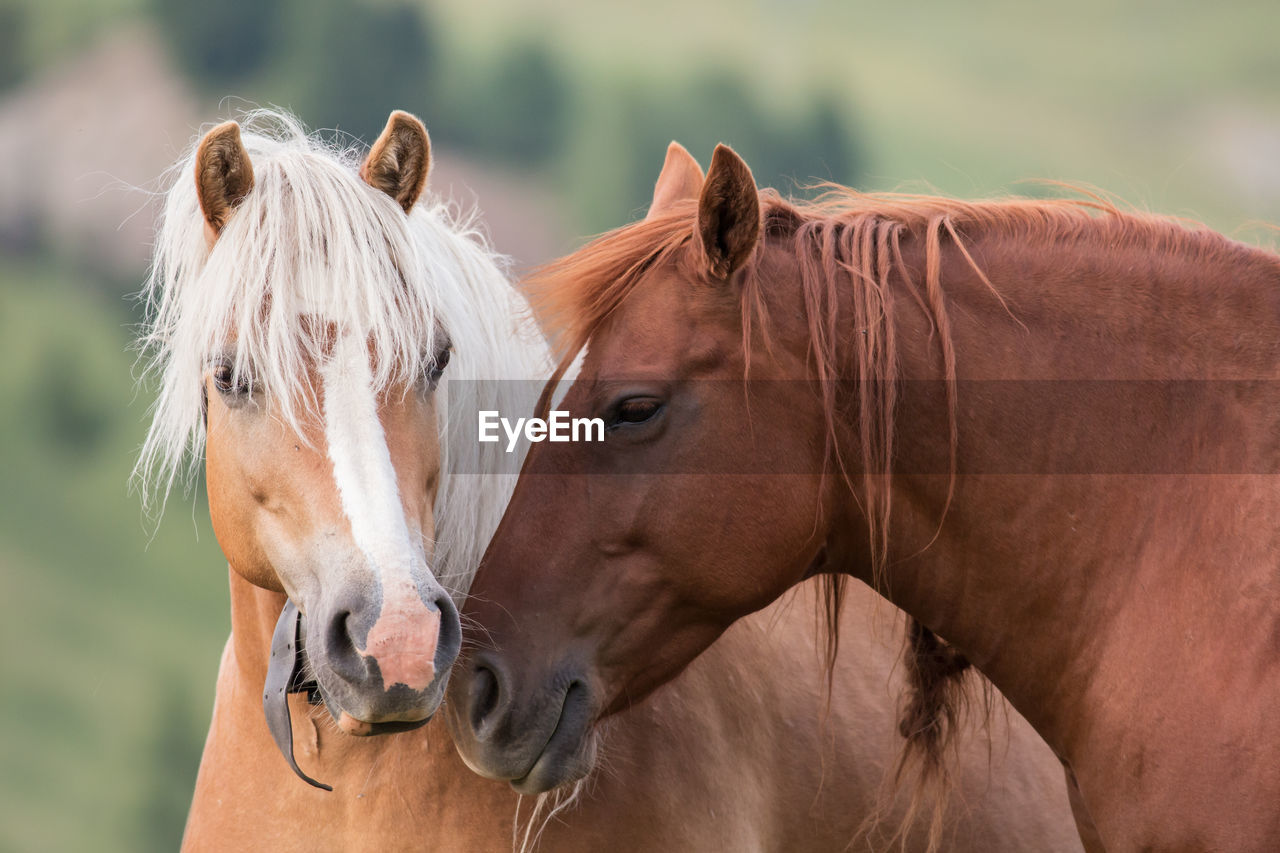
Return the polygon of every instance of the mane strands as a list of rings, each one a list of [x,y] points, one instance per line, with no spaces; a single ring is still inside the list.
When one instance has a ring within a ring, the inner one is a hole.
[[[204,449],[203,378],[211,364],[222,359],[266,396],[278,416],[296,430],[303,415],[315,413],[315,391],[307,379],[330,355],[336,336],[346,333],[368,341],[375,394],[418,379],[436,354],[438,332],[447,334],[455,353],[436,398],[443,421],[442,478],[437,504],[437,576],[452,591],[464,591],[511,493],[510,460],[479,454],[451,411],[480,400],[491,407],[507,404],[511,383],[483,383],[478,380],[529,379],[547,375],[547,351],[523,303],[506,278],[504,260],[489,249],[472,221],[438,199],[423,199],[407,216],[394,200],[357,177],[363,151],[309,135],[295,117],[262,109],[243,116],[243,141],[253,163],[255,183],[211,248],[207,244],[194,181],[195,145],[171,170],[150,274],[143,292],[149,319],[139,340],[148,374],[159,386],[152,423],[133,474],[149,510],[158,511],[177,480],[189,482]]]
[[[1222,236],[1197,225],[1149,215],[1126,212],[1102,198],[965,202],[925,195],[868,194],[832,186],[814,202],[791,202],[768,190],[760,194],[765,241],[793,253],[798,270],[800,292],[784,294],[804,307],[811,364],[820,386],[827,427],[826,452],[866,515],[870,531],[872,577],[881,582],[889,555],[898,357],[894,302],[903,292],[923,310],[940,348],[946,385],[951,476],[943,517],[954,496],[958,439],[956,386],[957,362],[942,274],[944,248],[952,247],[1001,304],[1005,302],[965,245],[995,234],[1036,246],[1063,243],[1091,245],[1107,250],[1136,245],[1153,252],[1220,257],[1239,248]],[[652,220],[627,225],[536,271],[527,283],[543,323],[560,332],[558,352],[562,366],[580,352],[651,268],[671,260],[690,281],[703,280],[689,248],[696,225],[697,205],[689,201]],[[906,742],[893,780],[895,787],[914,767],[917,780],[899,834],[929,798],[928,789],[936,787],[930,833],[931,850],[941,843],[949,767],[944,754],[966,703],[963,680],[970,667],[967,659],[914,621],[908,635],[907,673],[908,692],[899,727]],[[761,279],[761,247],[738,274],[746,364],[754,344],[770,344],[765,294],[777,285]],[[839,419],[835,380],[856,379],[861,483],[856,483],[836,441]],[[829,674],[834,666],[845,577],[831,574],[824,578],[823,612],[828,624],[826,658]],[[924,268],[916,271],[905,263],[903,245],[910,239],[923,250]]]
[[[523,287],[542,326],[553,331],[556,357],[569,360],[587,343],[587,339],[624,299],[645,272],[671,258],[692,242],[696,200],[675,202],[670,210],[652,219],[630,224],[606,233],[577,251],[533,270],[523,281]]]

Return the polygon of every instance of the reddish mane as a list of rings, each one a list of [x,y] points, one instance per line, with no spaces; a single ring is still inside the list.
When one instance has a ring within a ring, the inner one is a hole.
[[[872,569],[879,578],[887,555],[889,519],[888,465],[892,455],[897,347],[894,335],[892,276],[905,283],[907,291],[931,319],[948,381],[956,380],[956,361],[942,279],[942,246],[948,239],[1002,304],[1003,300],[966,249],[966,237],[995,234],[1019,243],[1093,245],[1104,251],[1137,244],[1152,252],[1204,256],[1234,254],[1240,246],[1197,223],[1125,211],[1094,194],[1082,199],[963,201],[926,195],[868,194],[834,186],[816,201],[791,201],[767,189],[760,195],[764,237],[737,277],[740,287],[744,353],[769,338],[769,325],[759,268],[766,246],[793,252],[799,264],[816,380],[859,378],[860,429],[865,507],[872,527]],[[553,384],[616,308],[654,267],[673,261],[690,280],[707,280],[692,250],[697,203],[684,200],[655,217],[610,231],[573,253],[536,269],[523,283],[542,326],[552,334],[560,362]],[[904,262],[901,247],[905,236],[924,241],[925,257],[923,276]],[[842,298],[853,298],[855,327],[864,334],[852,336],[836,322]],[[836,402],[831,383],[823,381],[827,422],[834,431]],[[855,358],[841,357],[840,344],[853,338]],[[952,457],[955,449],[955,398],[950,399]]]
[[[870,526],[872,577],[882,578],[889,547],[891,479],[898,357],[893,300],[905,290],[931,320],[947,382],[952,487],[954,491],[957,440],[956,359],[942,277],[944,243],[948,240],[1003,305],[1003,300],[965,246],[977,236],[998,236],[1018,244],[1095,246],[1100,253],[1137,245],[1150,252],[1200,258],[1238,256],[1241,246],[1197,223],[1126,211],[1095,195],[1080,199],[963,201],[924,195],[863,194],[838,186],[815,201],[789,201],[768,190],[760,195],[764,237],[735,280],[740,292],[744,352],[770,339],[764,293],[772,284],[758,275],[765,251],[792,252],[798,264],[809,335],[813,379],[857,379],[862,486],[857,489],[834,445],[837,403],[833,382],[822,381],[829,447],[852,492],[861,500]],[[614,311],[653,268],[670,263],[689,281],[706,281],[694,238],[698,204],[685,200],[651,219],[609,231],[578,251],[536,270],[524,283],[543,327],[553,334],[561,362],[553,384]],[[908,674],[911,686],[899,726],[907,741],[898,775],[918,759],[921,772],[911,811],[922,801],[924,787],[936,780],[945,793],[947,769],[944,751],[964,705],[963,677],[969,662],[921,625],[913,622],[909,632]],[[825,599],[827,670],[833,667],[845,575],[827,575]],[[924,269],[912,269],[902,258],[905,238],[923,245]],[[852,318],[837,319],[851,305]]]
[[[1013,239],[1041,242],[1086,241],[1105,248],[1142,244],[1154,251],[1199,254],[1230,251],[1236,244],[1197,222],[1128,211],[1094,194],[1078,199],[1008,199],[968,201],[925,195],[859,192],[834,185],[818,199],[809,202],[784,199],[772,190],[761,191],[761,209],[768,239],[795,235],[800,230],[821,234],[882,229],[940,239],[943,230],[963,248],[962,235],[991,231]],[[673,257],[691,243],[697,210],[695,201],[676,202],[656,217],[619,227],[603,234],[579,250],[535,269],[523,283],[543,324],[557,335],[562,356],[576,353],[651,267]],[[740,275],[752,280],[759,261],[759,251]],[[749,286],[743,290],[744,303],[753,303],[758,296]],[[919,287],[911,271],[903,269],[904,278]],[[703,277],[691,262],[687,271],[694,277]],[[875,256],[863,258],[874,267]]]

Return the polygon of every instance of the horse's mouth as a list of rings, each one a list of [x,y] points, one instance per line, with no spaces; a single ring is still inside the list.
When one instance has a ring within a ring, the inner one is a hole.
[[[336,716],[337,727],[346,734],[353,736],[362,737],[401,733],[419,728],[429,722],[435,714],[431,712],[421,719],[410,721],[392,721],[370,722],[359,719],[344,711],[340,711]]]
[[[359,710],[360,702],[353,708],[322,686],[313,681],[299,686],[307,691],[308,698],[314,704],[323,704],[329,712],[340,731],[348,735],[361,737],[400,733],[416,729],[428,723],[442,704],[448,677],[448,672],[438,678],[423,692],[410,691],[401,684],[394,685],[385,693],[389,696],[398,696],[403,702],[396,707],[386,709],[386,716],[371,719]]]
[[[558,720],[546,743],[523,776],[509,780],[509,785],[518,793],[524,795],[540,794],[560,786],[574,782],[586,776],[595,766],[598,739],[594,731],[594,720],[586,690],[579,684],[573,684],[566,693]]]

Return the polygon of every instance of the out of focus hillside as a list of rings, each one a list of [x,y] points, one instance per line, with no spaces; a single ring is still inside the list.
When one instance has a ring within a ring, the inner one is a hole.
[[[1145,2],[865,4],[833,0],[620,4],[495,0],[432,4],[394,0],[0,0],[0,476],[0,850],[171,850],[178,842],[211,704],[214,674],[227,627],[226,576],[200,493],[173,495],[159,524],[144,519],[126,480],[146,423],[150,389],[134,389],[131,328],[140,318],[128,295],[142,284],[161,174],[205,126],[255,104],[291,107],[310,125],[372,139],[391,108],[407,108],[425,119],[434,142],[433,188],[483,211],[495,244],[522,265],[544,260],[642,211],[669,139],[680,139],[706,164],[715,142],[728,141],[744,154],[761,182],[785,189],[823,178],[870,189],[932,189],[964,197],[1048,190],[1019,180],[1045,178],[1096,185],[1137,206],[1195,218],[1247,239],[1273,240],[1250,221],[1280,222],[1280,7],[1273,2]]]

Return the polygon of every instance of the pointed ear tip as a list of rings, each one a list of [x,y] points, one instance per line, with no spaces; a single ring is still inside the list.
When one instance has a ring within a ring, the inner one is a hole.
[[[219,124],[210,130],[204,135],[203,140],[207,141],[226,138],[235,139],[239,140],[241,129],[239,123],[234,120],[229,120]]]
[[[400,127],[403,128],[409,128],[419,132],[425,136],[427,133],[424,123],[415,115],[406,111],[397,109],[392,111],[388,118],[387,127],[389,129]]]
[[[727,168],[746,176],[750,176],[753,183],[754,176],[746,162],[733,148],[726,144],[719,142],[713,154],[711,170],[716,171]]]
[[[717,159],[735,161],[745,164],[743,158],[729,145],[725,143],[718,143],[713,153],[713,159]]]
[[[704,179],[704,174],[700,165],[690,152],[677,141],[672,141],[668,146],[659,181],[663,180],[676,175],[682,176],[685,181],[700,184]]]

